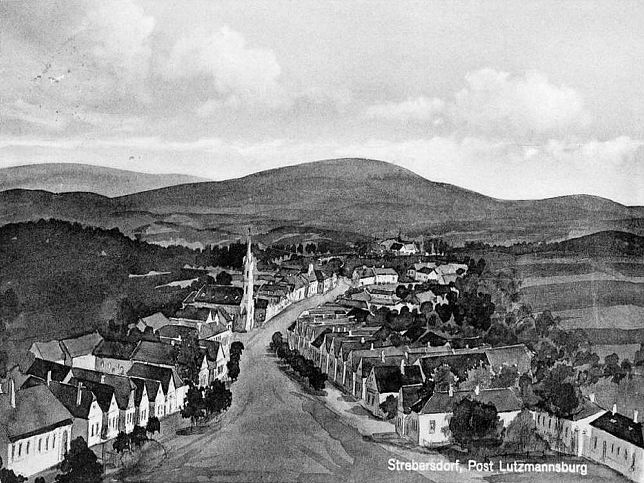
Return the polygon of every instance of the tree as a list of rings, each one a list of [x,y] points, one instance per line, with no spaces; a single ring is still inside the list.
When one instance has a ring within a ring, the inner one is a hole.
[[[535,322],[536,329],[538,334],[543,337],[547,336],[550,330],[557,326],[557,321],[549,310],[545,310],[540,314],[536,317]]]
[[[14,471],[2,467],[3,463],[1,456],[0,458],[0,482],[5,483],[21,483],[28,480],[27,478],[21,475],[17,475]]]
[[[518,341],[514,331],[504,324],[499,322],[497,322],[490,327],[483,338],[484,342],[489,344],[493,347],[500,346],[513,345],[517,343]]]
[[[204,405],[206,410],[209,414],[218,413],[227,409],[232,404],[232,392],[228,389],[225,386],[220,380],[214,380],[208,388],[206,389],[204,399]]]
[[[464,447],[470,448],[474,443],[491,442],[497,442],[502,424],[498,416],[496,407],[492,404],[487,404],[474,400],[465,397],[454,405],[452,418],[450,419],[449,428],[455,440]]]
[[[393,396],[394,395],[389,395],[384,402],[381,403],[379,407],[384,414],[387,420],[393,419],[397,414],[398,402],[398,398]]]
[[[228,375],[228,376],[232,381],[236,381],[238,378],[240,373],[240,369],[238,360],[232,358],[232,355],[230,359],[227,363]]]
[[[454,385],[456,383],[456,379],[449,366],[444,364],[437,368],[434,372],[434,388],[436,391],[443,392],[448,391],[450,385]]]
[[[184,406],[181,410],[181,414],[183,418],[188,418],[191,420],[191,424],[194,425],[205,416],[205,407],[203,395],[201,389],[192,384],[188,390],[185,401]]]
[[[515,386],[517,383],[519,376],[518,370],[516,366],[508,366],[504,365],[499,373],[494,376],[491,381],[490,387],[495,388],[505,388]]]
[[[129,437],[125,432],[121,431],[118,434],[113,443],[113,449],[118,453],[122,453],[127,450],[130,451],[130,441]]]
[[[319,368],[316,367],[311,373],[308,377],[309,383],[311,387],[315,390],[319,391],[324,389],[327,378],[327,374],[321,372]]]
[[[537,434],[536,425],[531,413],[528,409],[523,409],[508,426],[506,430],[503,445],[504,449],[512,453],[526,453],[540,451],[545,451],[549,449],[548,444]]]
[[[277,350],[277,349],[283,342],[283,337],[281,332],[275,332],[272,336],[270,348],[272,349],[270,350]]]
[[[81,436],[71,441],[69,451],[65,453],[64,459],[59,466],[61,472],[55,478],[58,483],[100,483],[102,480],[102,468],[95,453],[89,449],[86,442]]]
[[[146,427],[146,432],[152,434],[156,434],[154,433],[160,432],[160,421],[157,416],[153,416],[148,419],[148,421]]]
[[[240,341],[233,341],[230,347],[230,358],[236,357],[238,359],[240,358],[244,349],[244,344]]]
[[[229,273],[225,271],[220,271],[217,275],[215,280],[217,284],[222,285],[231,285],[232,283],[232,277]]]
[[[140,447],[148,440],[146,428],[142,427],[143,426],[136,425],[133,429],[132,433],[130,435],[130,442],[132,446],[136,447]]]

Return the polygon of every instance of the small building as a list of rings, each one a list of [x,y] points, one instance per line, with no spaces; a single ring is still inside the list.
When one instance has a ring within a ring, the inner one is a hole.
[[[374,415],[380,417],[385,416],[379,406],[390,396],[397,397],[401,387],[404,385],[422,384],[423,380],[419,366],[405,366],[405,361],[401,360],[400,365],[394,365],[390,366],[384,365],[373,367],[365,383],[366,389],[366,398],[364,402],[365,407]]]
[[[17,390],[14,381],[10,378],[8,392],[0,394],[0,454],[4,467],[24,476],[28,477],[58,464],[63,460],[65,452],[68,451],[71,439],[73,416],[55,396],[46,385],[40,384]]]
[[[32,343],[28,351],[33,354],[36,359],[48,360],[49,361],[61,364],[65,364],[65,354],[58,341],[56,340],[45,342],[36,342]]]
[[[590,422],[590,438],[584,454],[587,458],[607,466],[636,482],[644,482],[644,442],[643,425],[638,420],[638,414],[636,410],[631,418],[617,412],[615,406],[611,412],[607,412]]]
[[[132,366],[128,372],[128,376],[143,379],[150,379],[158,381],[161,385],[165,399],[164,415],[172,414],[180,410],[183,406],[188,387],[181,379],[174,368],[164,367],[136,362]]]
[[[49,387],[54,396],[58,399],[73,416],[73,422],[71,440],[81,437],[87,442],[88,446],[92,446],[101,443],[101,436],[103,420],[103,413],[95,395],[81,383],[76,386],[60,382],[50,381]]]
[[[65,356],[65,364],[74,367],[80,367],[88,369],[95,369],[95,356],[93,353],[94,349],[103,341],[103,337],[97,331],[77,337],[60,340],[60,345],[64,352]]]
[[[170,322],[166,316],[162,312],[158,312],[149,316],[140,318],[136,325],[136,327],[142,334],[148,326],[151,328],[154,333],[166,325],[170,324]]]
[[[129,378],[136,387],[134,396],[135,414],[135,425],[146,427],[150,414],[150,401],[148,395],[147,388],[145,380],[134,378]]]
[[[94,370],[108,374],[125,375],[132,365],[131,357],[136,348],[136,344],[113,340],[102,340],[94,351],[95,361],[96,365]]]

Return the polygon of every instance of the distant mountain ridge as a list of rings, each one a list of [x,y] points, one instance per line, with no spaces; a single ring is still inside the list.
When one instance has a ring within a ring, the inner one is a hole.
[[[0,192],[0,223],[49,217],[81,222],[110,228],[117,227],[127,234],[142,233],[141,227],[157,222],[173,220],[175,231],[168,237],[181,238],[181,223],[201,231],[201,235],[220,230],[230,233],[244,234],[250,225],[254,232],[265,233],[277,227],[314,227],[373,236],[390,236],[401,231],[407,235],[430,234],[454,241],[478,240],[496,243],[512,243],[518,241],[555,241],[606,230],[614,230],[644,234],[644,208],[626,206],[597,196],[575,195],[539,200],[500,200],[452,185],[430,181],[404,168],[381,161],[352,158],[319,161],[274,169],[224,181],[182,184],[111,198],[79,193],[52,194],[44,192],[18,190]],[[176,224],[177,214],[182,221]]]
[[[47,163],[11,167],[0,169],[0,191],[15,189],[44,190],[56,193],[69,192],[91,192],[110,197],[121,196],[138,192],[165,187],[177,184],[200,182],[206,179],[188,175],[170,174],[153,174],[74,163]]]

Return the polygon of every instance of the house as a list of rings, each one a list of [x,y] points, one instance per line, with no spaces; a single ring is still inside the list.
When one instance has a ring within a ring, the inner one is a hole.
[[[228,376],[227,365],[227,358],[224,352],[224,346],[217,341],[205,340],[199,341],[199,346],[205,356],[204,361],[205,365],[205,370],[207,370],[207,375],[205,379],[206,385],[217,379],[223,382],[227,380]],[[204,369],[202,366],[202,372]]]
[[[94,350],[95,361],[96,363],[94,370],[108,374],[117,374],[122,375],[126,374],[132,364],[131,358],[133,353],[137,346],[131,343],[113,340],[102,340]]]
[[[410,268],[407,269],[406,273],[407,277],[413,280],[416,280],[416,273],[420,270],[424,268],[433,269],[436,267],[436,263],[432,262],[421,262],[413,264]]]
[[[170,322],[166,316],[162,312],[158,312],[148,316],[142,318],[137,322],[136,327],[139,331],[143,333],[147,327],[151,328],[154,333],[166,325],[170,324]]]
[[[392,268],[387,268],[383,267],[377,268],[374,267],[373,270],[375,277],[375,284],[394,284],[398,283],[399,276],[397,272]]]
[[[426,267],[421,268],[415,272],[414,280],[418,282],[436,282],[438,283],[441,278],[434,267]]]
[[[128,376],[143,379],[150,379],[158,381],[161,385],[165,399],[164,415],[172,414],[180,410],[183,406],[188,387],[181,379],[174,368],[153,365],[135,362],[128,372]]]
[[[423,384],[414,384],[412,385],[403,385],[399,390],[398,399],[397,416],[395,422],[396,433],[402,437],[409,437],[409,425],[411,417],[412,408],[422,401],[423,394]]]
[[[355,268],[352,274],[352,279],[353,285],[359,287],[368,285],[372,285],[376,283],[376,276],[372,268],[369,268],[364,265],[360,268]]]
[[[72,372],[73,376],[68,382],[73,385],[83,384],[91,390],[106,391],[103,386],[109,387],[115,398],[118,409],[117,430],[129,433],[133,430],[135,423],[135,418],[136,408],[134,403],[136,387],[129,377],[111,374],[104,374],[96,371],[92,371],[79,368],[74,368]]]
[[[96,358],[93,353],[94,349],[103,341],[103,338],[97,331],[77,337],[60,340],[60,345],[65,355],[65,364],[75,367],[82,367],[88,369],[95,369]]]
[[[46,360],[36,358],[26,372],[26,374],[36,377],[43,381],[62,381],[66,379],[72,371],[71,367],[58,363]]]
[[[308,270],[305,275],[305,279],[308,284],[307,289],[307,297],[311,297],[318,294],[318,279],[316,276],[313,264],[309,264]]]
[[[188,306],[179,311],[170,319],[173,324],[196,327],[197,331],[197,338],[216,341],[222,344],[226,354],[228,353],[232,339],[233,317],[227,312],[222,309],[200,309]]]
[[[87,442],[88,446],[92,446],[101,443],[101,436],[103,420],[103,413],[96,397],[92,392],[81,383],[73,385],[55,381],[50,381],[48,387],[54,395],[65,407],[70,412],[73,417],[71,440],[81,437]]]
[[[401,247],[397,250],[397,253],[401,255],[414,255],[419,253],[418,247],[417,247],[415,243],[403,243]]]
[[[159,342],[140,340],[137,345],[131,356],[131,361],[134,363],[140,362],[140,363],[156,365],[164,367],[174,367],[176,360],[178,349],[172,345]]]
[[[138,424],[142,426],[142,421],[145,420],[147,425],[147,420],[152,417],[156,417],[160,419],[165,416],[165,396],[160,382],[156,380],[132,377],[130,378],[137,387],[137,392],[140,385],[145,386],[145,391],[148,398],[148,406],[147,410],[141,405],[138,410]]]
[[[591,430],[590,423],[606,412],[593,401],[594,397],[591,394],[591,399],[584,398],[578,409],[572,414],[567,417],[560,417],[545,411],[538,410],[532,412],[536,427],[536,432],[550,445],[551,449],[555,450],[559,452],[578,456],[582,456],[584,451],[584,439],[588,440]]]
[[[422,384],[423,380],[419,366],[406,366],[403,358],[399,365],[382,365],[373,367],[365,383],[366,391],[366,397],[364,403],[365,407],[373,414],[379,417],[385,416],[379,406],[390,396],[397,397],[401,387],[405,385]]]
[[[607,412],[590,422],[590,437],[583,455],[592,460],[605,465],[620,473],[635,482],[644,482],[644,437],[642,423],[638,421],[638,412],[634,411],[632,418],[626,416],[617,412],[617,408],[613,407],[612,412]]]
[[[147,389],[146,382],[145,380],[134,378],[129,378],[136,388],[134,397],[135,413],[135,425],[146,427],[150,414],[150,402]]]
[[[52,467],[60,463],[69,447],[71,439],[73,416],[55,396],[46,385],[40,384],[17,390],[14,381],[10,378],[7,392],[0,394],[0,454],[5,468],[27,477]]]
[[[449,430],[449,424],[455,404],[461,400],[467,398],[494,405],[497,410],[500,419],[506,427],[516,417],[523,407],[523,403],[510,388],[492,389],[481,389],[477,387],[473,390],[467,390],[455,391],[451,388],[446,392],[435,391],[419,412],[412,411],[407,422],[408,426],[407,435],[415,443],[422,446],[438,446],[450,443],[451,439],[451,434]]]
[[[516,368],[519,375],[526,374],[531,374],[531,362],[533,354],[524,344],[517,344],[517,345],[493,347],[484,349],[491,371],[496,374],[500,373],[503,367]]]
[[[65,354],[58,341],[56,340],[45,342],[36,342],[32,343],[28,351],[33,354],[35,358],[55,362],[61,364],[65,364]]]

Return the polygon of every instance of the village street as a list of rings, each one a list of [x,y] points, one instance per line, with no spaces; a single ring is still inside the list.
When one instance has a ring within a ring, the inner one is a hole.
[[[180,437],[164,442],[170,456],[157,467],[145,468],[130,481],[355,481],[429,481],[414,472],[392,472],[387,469],[387,459],[397,456],[374,443],[366,440],[354,429],[338,420],[337,416],[316,399],[302,393],[298,386],[281,372],[267,348],[272,334],[277,330],[284,331],[302,311],[333,299],[347,288],[342,281],[337,288],[324,296],[316,296],[287,309],[268,323],[264,328],[239,337],[247,348],[242,357],[240,379],[232,386],[233,404],[225,416],[222,424],[203,435]]]

